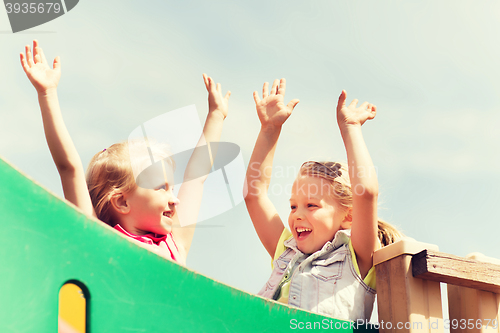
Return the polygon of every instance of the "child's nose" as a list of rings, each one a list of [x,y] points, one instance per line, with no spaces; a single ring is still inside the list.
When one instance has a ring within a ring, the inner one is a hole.
[[[304,218],[304,217],[303,213],[301,209],[297,209],[294,214],[295,221],[296,220],[303,220]]]
[[[172,196],[170,200],[170,204],[175,205],[175,206],[179,205],[180,201],[176,196]]]

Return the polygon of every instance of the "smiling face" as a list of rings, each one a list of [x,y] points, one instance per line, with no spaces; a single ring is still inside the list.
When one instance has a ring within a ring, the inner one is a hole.
[[[293,184],[292,193],[290,200],[291,211],[288,220],[290,228],[300,251],[307,254],[313,253],[321,249],[326,242],[333,240],[335,234],[338,230],[350,227],[350,222],[346,220],[347,210],[340,207],[331,194],[331,186],[328,181],[318,177],[303,176],[299,175]]]
[[[131,230],[126,230],[132,233],[138,235],[153,233],[164,235],[172,232],[172,225],[177,223],[176,207],[179,203],[179,199],[173,194],[173,187],[166,183],[154,189],[150,189],[138,187],[126,196],[125,199],[129,207],[129,211],[126,217],[129,223],[127,223]]]
[[[173,165],[164,160],[161,160],[149,166],[140,172],[136,180],[136,184],[132,190],[124,193],[119,192],[111,198],[117,221],[126,231],[136,235],[142,235],[150,233],[165,235],[171,232],[173,224],[178,224],[176,210],[179,200],[175,195],[173,191],[173,183],[168,180],[174,180]]]

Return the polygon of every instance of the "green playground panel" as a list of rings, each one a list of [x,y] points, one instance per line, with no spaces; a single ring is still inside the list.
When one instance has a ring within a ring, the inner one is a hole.
[[[0,158],[0,219],[2,228],[0,234],[0,287],[0,332],[57,332],[58,320],[58,292],[67,281],[75,281],[88,291],[87,299],[87,332],[278,332],[319,330],[353,332],[350,322],[341,321],[285,306],[233,288],[171,262],[135,244],[103,223],[86,216],[70,205],[49,192]],[[364,326],[353,331],[378,331]]]

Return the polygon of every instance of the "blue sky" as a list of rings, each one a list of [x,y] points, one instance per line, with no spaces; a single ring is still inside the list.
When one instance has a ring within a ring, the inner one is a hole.
[[[287,100],[298,97],[301,101],[283,128],[274,165],[282,169],[295,169],[308,159],[345,160],[345,153],[334,115],[338,94],[345,88],[349,99],[367,100],[379,106],[377,117],[363,126],[365,139],[378,171],[381,195],[379,215],[417,240],[438,245],[441,251],[463,256],[473,251],[499,258],[500,215],[498,211],[500,176],[500,93],[500,42],[500,3],[491,1],[425,1],[413,2],[379,1],[336,2],[330,1],[262,1],[246,2],[224,1],[111,1],[82,0],[72,11],[56,20],[21,33],[11,34],[5,10],[0,10],[1,65],[0,100],[0,155],[58,195],[63,196],[58,176],[46,146],[36,94],[20,67],[18,53],[35,38],[39,40],[48,59],[61,55],[62,71],[59,93],[64,118],[85,166],[96,152],[125,139],[139,125],[168,111],[195,104],[201,122],[206,117],[207,97],[201,74],[206,72],[232,92],[229,113],[221,140],[237,143],[241,147],[244,163],[248,163],[259,128],[252,92],[261,89],[263,82],[283,77],[287,79]],[[256,235],[243,203],[212,219],[199,223],[187,266],[218,280],[251,292],[257,292],[270,275],[270,260]],[[273,178],[271,197],[284,221],[288,216],[288,197],[278,191],[294,181],[294,172],[285,172]]]

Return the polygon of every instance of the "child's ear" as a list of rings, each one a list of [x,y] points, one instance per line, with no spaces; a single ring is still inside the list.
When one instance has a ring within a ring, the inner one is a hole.
[[[130,211],[130,206],[127,202],[126,197],[123,193],[119,192],[115,192],[111,194],[110,201],[111,205],[116,213],[123,214],[128,214]]]
[[[349,208],[341,224],[341,227],[344,229],[351,229],[352,221],[352,208]]]

